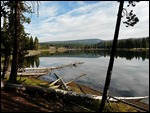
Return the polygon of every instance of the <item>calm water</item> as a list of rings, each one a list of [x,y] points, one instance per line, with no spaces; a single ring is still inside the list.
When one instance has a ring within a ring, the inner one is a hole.
[[[61,53],[56,53],[54,54],[47,52],[42,53],[41,55],[32,57],[32,60],[35,59],[35,63],[33,60],[31,63],[31,67],[45,67],[58,66],[72,63],[77,62],[85,62],[82,64],[76,66],[78,67],[68,67],[61,69],[52,71],[51,74],[41,77],[41,79],[49,80],[53,80],[54,79],[52,75],[55,73],[63,78],[65,82],[67,82],[75,78],[83,73],[86,73],[87,75],[75,81],[78,83],[81,83],[95,89],[99,91],[103,91],[104,84],[106,76],[109,61],[110,57],[109,55],[109,51],[67,51],[69,52]],[[149,95],[149,52],[141,52],[121,51],[117,51],[114,64],[112,75],[111,84],[109,94],[115,96],[144,96]],[[149,103],[149,99],[145,99],[144,102]]]

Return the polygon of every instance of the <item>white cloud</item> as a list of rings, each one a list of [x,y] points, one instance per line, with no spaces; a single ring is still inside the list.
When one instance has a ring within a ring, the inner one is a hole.
[[[45,5],[40,7],[41,13],[41,14],[39,18],[34,18],[34,22],[27,26],[26,25],[26,30],[32,34],[30,35],[36,36],[39,38],[40,42],[56,40],[71,40],[89,38],[99,38],[104,40],[108,40],[113,39],[114,34],[117,15],[119,4],[118,2],[106,1],[108,2],[100,2],[92,4],[88,4],[84,5],[86,3],[82,2],[78,2],[79,6],[70,10],[65,13],[64,12],[59,15],[61,11],[62,7],[58,4],[57,3],[49,5],[50,4],[49,2],[45,3],[50,6],[47,8]],[[139,37],[148,36],[149,32],[149,7],[148,2],[139,2],[133,10],[136,13],[140,20],[138,24],[134,27],[130,27],[126,28],[124,24],[121,24],[119,39],[120,38]],[[67,3],[70,4],[72,3]]]

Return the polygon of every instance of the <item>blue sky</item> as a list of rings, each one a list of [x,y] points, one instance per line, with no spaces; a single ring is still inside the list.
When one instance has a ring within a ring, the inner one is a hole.
[[[32,18],[30,14],[29,14],[25,16],[31,17],[31,23],[29,24],[24,24],[25,26],[25,31],[29,33],[34,37],[38,37],[38,38],[40,42],[53,41],[75,40],[79,39],[83,39],[98,38],[104,40],[112,40],[113,38],[117,16],[119,4],[117,1],[41,1],[39,6],[39,17],[37,17],[37,14],[32,14]],[[132,10],[133,8],[134,12],[138,17],[140,22],[133,27],[125,27],[125,24],[121,23],[119,38],[119,39],[144,37],[149,36],[149,1],[141,1],[137,3],[136,2],[136,7],[128,7],[128,11]],[[125,3],[123,8],[127,8],[127,3]],[[122,20],[122,21],[125,20],[125,16]],[[36,12],[36,8],[35,7],[35,12]]]

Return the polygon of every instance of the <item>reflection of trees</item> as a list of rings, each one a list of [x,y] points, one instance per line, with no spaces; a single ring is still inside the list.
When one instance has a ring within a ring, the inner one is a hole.
[[[125,58],[124,57],[128,60],[130,60],[134,58],[135,56],[134,52],[132,51],[118,51],[116,52],[116,56],[117,56],[121,58]]]
[[[70,51],[66,51],[62,53],[61,51],[61,53],[57,52],[55,53],[51,53],[47,51],[48,52],[41,52],[43,53],[39,56],[42,57],[49,57],[47,56],[51,57],[49,56],[54,57],[84,57],[93,58],[97,58],[101,56],[105,57],[108,56],[109,58],[110,54],[110,50],[74,50]],[[149,59],[149,52],[147,51],[124,51],[118,50],[116,53],[115,57],[118,58],[118,57],[122,58],[126,58],[128,60],[132,60],[134,58],[138,59],[142,58],[142,60],[145,60],[146,58]]]
[[[33,68],[34,66],[34,56],[30,57],[30,64]]]
[[[133,60],[131,59],[135,58],[139,60],[141,57],[143,61],[147,58],[148,60],[149,58],[149,52],[145,51],[117,51],[116,54],[117,57],[126,58],[128,60]]]
[[[52,53],[48,52],[50,51],[42,52],[42,54],[33,56],[26,57],[25,60],[23,59],[19,61],[24,63],[22,64],[26,67],[39,67],[40,62],[39,57],[46,57],[50,56],[55,57],[75,57],[96,58],[103,56],[103,57],[110,56],[110,50],[76,50],[72,51],[68,51],[61,53],[63,52],[59,53],[60,52]],[[144,62],[145,59],[149,59],[149,51],[116,51],[116,53],[115,57],[118,58],[118,57],[122,58],[126,58],[128,60],[132,60],[134,58],[138,59],[139,61],[141,57]]]
[[[39,57],[39,55],[36,55],[35,58],[35,63],[36,67],[39,67],[40,62]]]
[[[146,52],[142,52],[141,55],[143,62],[145,60],[146,56]]]
[[[34,55],[36,56],[32,56],[26,57],[24,65],[27,67],[31,67],[29,66],[34,67],[39,67],[40,60],[39,59],[39,55]]]

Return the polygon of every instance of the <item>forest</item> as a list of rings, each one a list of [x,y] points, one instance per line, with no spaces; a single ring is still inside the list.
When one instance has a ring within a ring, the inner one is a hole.
[[[4,60],[3,68],[1,63],[1,69],[3,69],[3,72],[2,78],[4,78],[5,73],[8,68],[10,60],[13,59],[12,64],[14,65],[11,65],[13,69],[11,70],[16,70],[17,68],[21,68],[24,61],[24,56],[29,53],[26,51],[29,50],[38,50],[39,46],[39,41],[37,37],[34,37],[29,34],[31,33],[27,33],[25,32],[24,23],[30,23],[30,18],[25,17],[24,13],[29,13],[29,14],[33,13],[30,6],[25,4],[25,2],[21,1],[18,3],[17,3],[14,1],[1,1],[1,18],[3,23],[1,26],[1,61]],[[10,80],[15,82],[16,80],[16,75],[14,72],[17,72],[15,71],[13,72],[11,73]],[[14,75],[15,79],[11,79],[13,78]],[[21,10],[18,12],[16,11]]]
[[[70,49],[80,49],[84,50],[91,49],[111,49],[113,40],[99,40],[101,41],[96,44],[86,44],[82,43],[84,44],[74,43],[76,42],[72,43],[68,44],[69,43],[58,43],[60,42],[56,43],[58,42],[54,43],[49,42],[47,43],[40,43],[40,48],[43,49],[49,49],[50,46],[53,46],[57,48],[62,47],[64,47]],[[149,37],[144,37],[142,38],[134,38],[120,39],[118,40],[117,47],[119,49],[141,49],[139,48],[143,49],[142,48],[144,49],[149,48]]]

